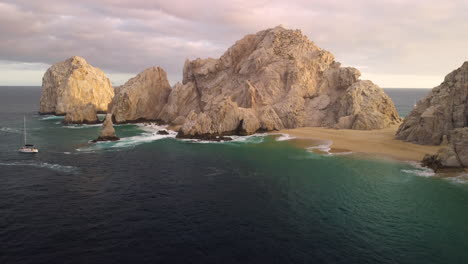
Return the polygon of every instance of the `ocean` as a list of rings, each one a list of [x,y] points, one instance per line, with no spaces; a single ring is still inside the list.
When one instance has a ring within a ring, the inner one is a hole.
[[[123,139],[117,142],[90,144],[89,140],[96,138],[100,125],[61,125],[62,117],[37,115],[41,87],[0,87],[0,263],[426,263],[468,263],[468,175],[451,178],[434,177],[433,173],[413,163],[364,158],[353,155],[320,155],[294,146],[290,140],[280,140],[274,136],[257,135],[237,138],[231,143],[201,143],[175,139],[173,134],[167,136],[155,135],[159,127],[136,124],[116,126],[117,134]],[[429,93],[428,89],[386,89],[403,117],[408,113],[416,101]],[[28,140],[41,150],[34,156],[16,152],[22,144],[23,114],[27,117]]]

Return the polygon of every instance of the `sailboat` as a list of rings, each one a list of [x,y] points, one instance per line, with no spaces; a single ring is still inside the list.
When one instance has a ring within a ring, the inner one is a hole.
[[[27,144],[27,140],[26,125],[26,119],[24,115],[24,128],[23,132],[24,136],[24,146],[19,149],[18,151],[22,153],[37,153],[39,152],[37,148],[35,148],[33,144]]]

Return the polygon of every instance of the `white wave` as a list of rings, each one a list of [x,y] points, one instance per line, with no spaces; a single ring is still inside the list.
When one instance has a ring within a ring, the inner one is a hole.
[[[40,120],[51,120],[60,119],[64,119],[64,116],[46,115],[48,116],[45,116],[39,119]]]
[[[406,162],[415,168],[413,169],[402,169],[401,171],[405,173],[412,174],[417,176],[426,177],[432,177],[436,175],[436,174],[432,169],[425,167],[423,167],[420,163],[412,161],[411,161]]]
[[[463,173],[458,176],[453,177],[449,177],[445,178],[447,180],[453,183],[462,184],[467,184],[468,182],[468,173]]]
[[[74,173],[78,172],[78,168],[77,167],[61,165],[59,164],[53,164],[42,162],[44,163],[35,163],[29,162],[31,163],[25,162],[17,162],[5,163],[1,162],[0,165],[7,166],[30,166],[40,168],[45,168],[57,171]]]
[[[327,143],[316,146],[307,147],[306,149],[309,150],[314,151],[312,150],[317,150],[325,152],[328,154],[332,154],[330,153],[332,142],[333,141],[327,141]]]
[[[99,127],[103,125],[101,124],[67,124],[69,125],[64,125],[63,128],[76,129],[80,129],[94,127]]]
[[[288,134],[279,134],[280,136],[276,138],[276,141],[285,141],[297,138]]]
[[[153,124],[135,124],[145,132],[135,136],[122,138],[117,141],[104,141],[93,143],[91,146],[77,149],[77,151],[84,153],[93,152],[98,149],[123,148],[136,146],[141,144],[163,139],[168,138],[176,138],[177,132],[167,129],[167,126],[160,126]],[[168,135],[160,135],[156,133],[161,130],[164,130],[168,132]]]
[[[22,131],[18,129],[10,128],[6,127],[2,127],[1,126],[0,131],[8,133],[13,133],[18,134],[22,133]]]

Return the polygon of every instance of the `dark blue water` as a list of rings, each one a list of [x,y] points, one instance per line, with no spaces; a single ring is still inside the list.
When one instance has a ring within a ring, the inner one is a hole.
[[[413,108],[417,101],[428,95],[432,89],[410,88],[412,89],[390,88],[385,88],[384,90],[392,99],[401,117],[405,117]]]
[[[128,124],[116,127],[122,142],[93,145],[87,141],[96,137],[99,126],[63,126],[58,118],[37,116],[39,88],[4,88],[0,90],[0,263],[468,263],[468,186],[464,177],[453,179],[423,177],[427,172],[405,163],[364,159],[352,156],[321,156],[296,147],[288,141],[276,141],[274,137],[253,137],[238,142],[205,144],[182,141],[153,135],[150,128]],[[26,112],[31,141],[37,144],[41,152],[34,156],[22,155],[16,152],[21,140],[22,115]],[[403,98],[411,97],[402,91],[394,91]]]

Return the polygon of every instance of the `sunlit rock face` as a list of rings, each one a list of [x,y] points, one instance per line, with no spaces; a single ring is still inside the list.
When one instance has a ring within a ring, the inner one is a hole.
[[[198,59],[186,62],[184,66],[183,82],[175,85],[159,116],[162,121],[180,126],[179,137],[199,137],[203,135],[251,134],[256,132],[308,126],[330,127],[348,129],[380,129],[399,122],[400,118],[391,99],[377,86],[371,82],[359,80],[360,72],[354,68],[340,66],[331,53],[318,47],[298,30],[288,30],[281,27],[277,27],[246,36],[237,42],[218,59]]]
[[[432,90],[426,97],[419,101],[415,107],[411,112],[404,120],[396,134],[395,138],[420,144],[437,145],[441,144],[444,138],[449,138],[454,129],[468,127],[468,62],[465,62],[461,67],[448,74],[440,85]]]
[[[100,130],[99,135],[97,139],[93,140],[93,142],[104,141],[116,141],[120,139],[120,138],[116,136],[115,130],[113,126],[112,118],[112,114],[107,114],[105,119]]]
[[[167,102],[171,89],[170,85],[168,81],[166,72],[161,67],[151,67],[138,74],[116,90],[116,94],[109,107],[110,111],[113,115],[113,118],[116,123],[123,123],[141,121],[152,121],[159,120],[159,118],[161,111]]]
[[[89,103],[85,105],[79,105],[72,108],[69,108],[67,113],[66,114],[63,122],[66,124],[95,124],[100,122],[97,116],[97,112],[95,107],[93,104]]]
[[[111,101],[114,95],[114,91],[109,80],[101,70],[92,66],[86,62],[86,60],[78,56],[74,56],[64,61],[52,65],[46,72],[43,78],[39,112],[45,114],[50,114],[65,115],[71,110],[76,108],[83,107],[88,104],[92,104],[98,112],[106,112],[108,105]]]

